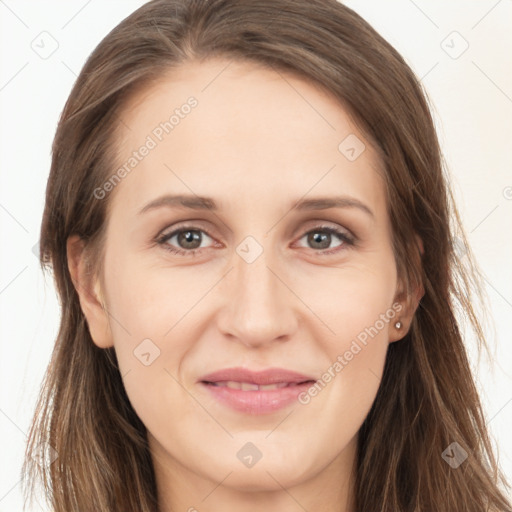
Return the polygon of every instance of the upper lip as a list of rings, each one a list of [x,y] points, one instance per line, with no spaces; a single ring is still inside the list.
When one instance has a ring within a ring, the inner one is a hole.
[[[213,382],[230,381],[247,383],[251,383],[259,385],[264,385],[282,383],[299,383],[317,380],[310,376],[293,371],[281,368],[271,368],[260,371],[253,371],[240,367],[228,368],[213,372],[198,379],[202,382]]]

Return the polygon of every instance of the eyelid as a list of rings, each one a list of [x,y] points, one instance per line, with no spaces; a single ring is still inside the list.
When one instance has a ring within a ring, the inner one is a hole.
[[[193,231],[202,231],[207,234],[211,238],[215,238],[210,233],[209,229],[205,227],[202,220],[197,220],[192,219],[184,221],[180,221],[170,226],[168,225],[164,228],[154,237],[154,241],[174,235],[176,232],[188,230]]]
[[[340,224],[333,222],[320,219],[313,219],[308,221],[302,226],[300,231],[304,234],[308,233],[312,230],[324,228],[328,229],[332,229],[340,232],[345,233],[352,238],[355,238],[355,236],[350,229]]]

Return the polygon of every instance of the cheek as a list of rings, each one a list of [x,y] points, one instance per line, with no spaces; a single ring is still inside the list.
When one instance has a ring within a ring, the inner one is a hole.
[[[378,322],[377,329],[383,332],[381,337],[386,335],[390,317],[395,315],[393,304],[396,288],[396,275],[392,253],[387,254],[381,253],[377,261],[362,260],[352,264],[335,267],[319,267],[312,273],[297,271],[294,291],[300,296],[315,315],[319,323],[323,324],[323,334],[318,333],[318,339],[324,339],[328,345],[339,350],[344,349],[346,343],[355,338],[366,329]],[[388,320],[382,326],[381,318]]]
[[[314,411],[312,415],[320,415],[329,408],[337,412],[336,416],[339,420],[330,434],[341,443],[345,440],[348,433],[355,434],[369,411],[379,388],[389,343],[389,330],[396,319],[398,305],[393,306],[396,284],[396,277],[393,257],[391,253],[387,256],[382,257],[379,263],[347,267],[337,270],[336,278],[316,280],[316,284],[325,286],[311,287],[308,296],[308,303],[329,327],[332,333],[325,335],[326,329],[319,330],[316,338],[322,345],[322,350],[327,356],[328,362],[319,383],[309,396],[304,396],[304,403],[308,402]]]
[[[327,355],[328,362],[318,382],[306,396],[301,397],[301,403],[305,404],[307,417],[324,418],[324,436],[330,440],[329,447],[339,449],[355,436],[369,412],[379,389],[388,349],[388,333],[394,312],[388,305],[387,295],[382,293],[377,297],[366,294],[364,289],[356,288],[351,296],[351,300],[340,299],[337,316],[332,317],[331,325],[336,333],[335,337],[328,340],[324,338],[322,348]]]
[[[191,336],[187,332],[194,303],[198,300],[198,291],[188,286],[179,272],[172,273],[163,269],[148,268],[136,263],[135,259],[128,256],[121,259],[111,258],[118,263],[110,266],[111,271],[107,278],[111,316],[110,323],[113,335],[115,350],[127,395],[135,411],[149,430],[164,431],[170,428],[179,430],[183,422],[194,410],[194,404],[178,383],[181,361],[185,359],[191,344]]]
[[[182,381],[181,368],[196,339],[191,328],[198,322],[202,304],[197,303],[215,282],[216,277],[202,277],[190,270],[165,268],[162,264],[152,266],[129,254],[122,256],[122,251],[112,251],[105,263],[106,286],[109,291],[107,299],[111,316],[110,321],[117,358],[127,394],[136,412],[146,425],[151,425],[156,419],[156,411],[166,410],[167,420],[173,411],[181,411],[171,420],[177,428],[183,419],[182,413],[192,412],[194,404],[183,392],[178,380]],[[172,408],[169,401],[172,396]]]
[[[197,276],[198,272],[176,268],[165,267],[164,264],[152,265],[142,259],[130,254],[122,255],[113,253],[105,265],[109,304],[112,315],[118,322],[111,322],[122,340],[126,336],[128,331],[133,341],[153,337],[158,344],[182,319],[186,321],[185,317],[208,289],[214,281],[206,276]],[[126,328],[120,330],[120,324]]]

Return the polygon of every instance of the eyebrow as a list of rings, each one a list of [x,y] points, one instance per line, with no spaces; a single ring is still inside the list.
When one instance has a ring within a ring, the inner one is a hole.
[[[163,207],[172,207],[183,208],[193,210],[204,210],[219,211],[220,207],[213,198],[194,195],[182,195],[166,195],[159,197],[145,205],[137,214],[140,215],[151,210]],[[358,199],[347,196],[337,196],[335,197],[321,197],[309,199],[303,199],[293,203],[289,209],[299,211],[313,211],[334,208],[357,208],[374,218],[374,214],[370,208]]]

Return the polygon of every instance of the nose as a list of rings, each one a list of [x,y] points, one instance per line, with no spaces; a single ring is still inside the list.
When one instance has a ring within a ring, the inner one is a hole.
[[[226,275],[222,290],[229,298],[220,312],[218,318],[218,327],[224,335],[237,340],[248,347],[261,347],[271,344],[276,341],[284,341],[289,340],[296,330],[298,325],[297,314],[297,306],[300,301],[290,288],[287,282],[288,273],[281,271],[282,267],[277,264],[275,259],[271,260],[265,256],[270,251],[265,251],[254,261],[249,263],[235,253],[233,258],[234,264],[233,270]]]

